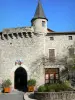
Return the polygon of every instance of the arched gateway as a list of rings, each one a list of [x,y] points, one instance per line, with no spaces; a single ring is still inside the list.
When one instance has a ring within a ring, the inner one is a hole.
[[[20,90],[21,91],[25,91],[23,92],[27,91],[27,74],[26,70],[22,67],[20,67],[16,69],[14,75],[14,88]]]

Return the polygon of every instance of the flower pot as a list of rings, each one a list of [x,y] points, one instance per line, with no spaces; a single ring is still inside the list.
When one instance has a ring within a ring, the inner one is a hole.
[[[34,90],[34,86],[28,86],[28,92],[33,92]]]
[[[9,87],[5,87],[4,89],[4,93],[9,93],[11,90],[11,88]]]

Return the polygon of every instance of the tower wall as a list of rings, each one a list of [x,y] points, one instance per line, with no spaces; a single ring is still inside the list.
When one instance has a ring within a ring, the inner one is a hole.
[[[47,33],[47,20],[45,19],[37,19],[33,21],[34,32],[36,33],[40,32],[41,33]],[[45,22],[45,26],[42,26],[42,22]]]

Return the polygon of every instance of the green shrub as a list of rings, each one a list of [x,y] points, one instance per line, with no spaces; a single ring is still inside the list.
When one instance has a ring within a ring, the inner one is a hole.
[[[4,80],[2,84],[3,89],[4,87],[8,87],[12,84],[10,80],[11,79],[6,79],[8,80]]]
[[[36,80],[35,79],[32,79],[28,80],[27,84],[28,82],[28,86],[35,86],[36,84]]]
[[[51,92],[55,91],[54,86],[55,85],[45,85],[46,89],[46,92]]]
[[[61,91],[65,91],[69,90],[70,87],[66,84],[64,83],[59,84],[61,83],[56,83],[54,84],[50,84],[42,86],[41,85],[38,89],[39,92],[55,92],[53,91],[57,92]]]
[[[45,86],[41,86],[38,88],[38,92],[46,92],[46,87]]]

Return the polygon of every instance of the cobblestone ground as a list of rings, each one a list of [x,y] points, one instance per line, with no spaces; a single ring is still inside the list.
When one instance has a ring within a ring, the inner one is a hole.
[[[0,100],[24,100],[24,93],[22,92],[17,91],[13,91],[10,93],[4,93],[0,94]]]
[[[0,94],[0,100],[24,100],[23,97],[23,95],[15,94]]]
[[[31,93],[28,92],[26,93],[15,90],[10,93],[4,93],[0,94],[0,100],[37,100],[35,99],[34,98],[34,93],[31,92]]]

